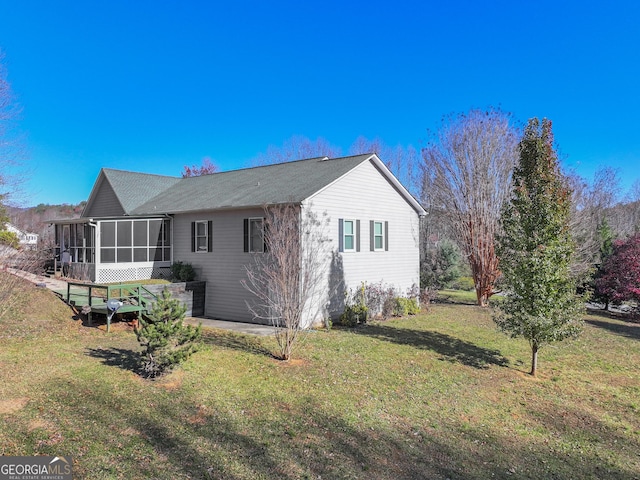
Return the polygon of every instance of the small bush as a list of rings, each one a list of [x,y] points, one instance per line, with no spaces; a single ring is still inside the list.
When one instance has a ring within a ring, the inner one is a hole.
[[[176,281],[183,282],[187,282],[192,281],[196,278],[196,273],[192,265],[189,263],[178,261],[171,264],[171,274],[172,278]]]
[[[420,308],[416,299],[414,298],[396,297],[394,300],[394,307],[393,312],[394,316],[400,316],[415,315],[420,312]]]
[[[452,289],[457,290],[472,291],[475,289],[475,285],[474,281],[472,277],[459,277],[452,286]]]
[[[345,293],[345,308],[340,317],[340,323],[345,326],[354,327],[361,323],[363,324],[367,322],[369,314],[369,309],[366,304],[365,285],[364,282],[361,287],[355,292],[350,291]]]
[[[344,326],[350,327],[354,327],[361,323],[363,324],[367,322],[368,316],[368,309],[366,305],[360,304],[354,304],[352,305],[347,305],[344,311],[340,317],[340,323]]]
[[[375,317],[379,316],[385,320],[389,318],[393,315],[394,303],[394,299],[397,295],[394,287],[387,285],[382,282],[370,284],[365,284],[361,287],[363,291],[364,303],[368,307],[370,316]]]

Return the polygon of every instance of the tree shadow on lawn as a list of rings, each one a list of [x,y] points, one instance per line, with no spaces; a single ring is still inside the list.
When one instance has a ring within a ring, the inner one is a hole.
[[[253,354],[275,358],[273,353],[266,347],[262,343],[260,337],[249,335],[238,335],[240,334],[213,330],[202,331],[202,340],[204,344],[212,346],[238,350]]]
[[[436,428],[404,418],[390,426],[384,421],[360,425],[323,406],[318,399],[311,397],[289,403],[274,403],[241,411],[220,403],[213,397],[208,405],[179,390],[168,396],[159,395],[139,400],[135,390],[96,390],[94,380],[76,379],[69,384],[53,385],[54,397],[64,406],[69,432],[64,431],[62,447],[73,455],[85,448],[92,453],[78,456],[78,470],[87,478],[107,473],[119,478],[222,478],[230,480],[278,478],[284,480],[303,478],[374,478],[384,480],[412,480],[417,478],[477,480],[491,478],[597,478],[603,473],[611,479],[634,479],[634,473],[614,464],[602,468],[601,459],[584,455],[578,450],[563,452],[561,461],[550,461],[549,447],[541,441],[532,443],[500,433],[488,426],[450,421]],[[77,439],[77,428],[91,424],[92,436]],[[119,445],[119,449],[105,450],[104,445]],[[553,428],[564,435],[567,427]],[[276,412],[264,413],[274,408]],[[113,408],[124,405],[128,408]]]
[[[441,360],[460,363],[474,368],[483,369],[489,368],[489,365],[509,366],[509,361],[498,350],[484,348],[448,335],[433,331],[423,331],[373,324],[367,324],[355,330],[355,332],[402,345],[407,345],[422,349],[431,350],[441,355]]]
[[[87,355],[101,360],[103,364],[110,366],[115,366],[125,370],[130,371],[139,375],[142,373],[142,363],[140,353],[132,350],[120,348],[99,348],[89,348],[85,351]]]
[[[604,329],[616,334],[630,338],[640,340],[640,324],[626,324],[620,320],[610,321],[591,318],[587,318],[584,322],[599,328]]]

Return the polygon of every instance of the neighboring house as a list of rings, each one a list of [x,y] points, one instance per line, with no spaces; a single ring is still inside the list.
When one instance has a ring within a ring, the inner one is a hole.
[[[6,230],[13,233],[18,237],[19,243],[22,248],[34,250],[37,249],[39,235],[38,234],[26,232],[18,228],[10,223],[6,223]]]
[[[238,321],[253,321],[246,305],[252,296],[241,284],[253,255],[263,252],[262,224],[265,205],[294,204],[329,216],[330,224],[326,233],[332,242],[326,256],[326,289],[323,310],[315,318],[339,315],[344,307],[344,290],[357,288],[364,282],[383,282],[404,292],[419,282],[419,218],[426,212],[374,153],[333,159],[325,157],[218,173],[196,177],[179,178],[107,169],[102,169],[94,185],[81,219],[56,221],[56,242],[63,249],[68,247],[72,256],[72,269],[90,280],[101,283],[169,276],[171,263],[178,261],[192,263],[199,279],[206,281],[205,316]]]

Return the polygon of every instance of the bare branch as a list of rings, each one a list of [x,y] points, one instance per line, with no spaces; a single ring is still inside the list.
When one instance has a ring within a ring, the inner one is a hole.
[[[428,208],[443,211],[452,234],[469,262],[475,283],[479,305],[486,305],[489,296],[493,294],[495,283],[500,273],[495,253],[494,238],[499,229],[501,209],[510,196],[511,177],[517,156],[518,133],[510,121],[510,116],[498,110],[491,109],[487,111],[472,110],[468,113],[445,119],[443,126],[432,141],[423,151],[423,196],[427,201]]]
[[[321,307],[322,297],[318,288],[327,275],[328,244],[330,241],[325,233],[329,220],[326,215],[319,216],[310,209],[293,204],[265,206],[264,228],[266,252],[254,254],[253,262],[246,266],[247,279],[242,282],[244,287],[255,296],[255,300],[247,304],[254,318],[266,320],[275,327],[281,358],[289,361],[295,343],[302,331],[309,327]]]

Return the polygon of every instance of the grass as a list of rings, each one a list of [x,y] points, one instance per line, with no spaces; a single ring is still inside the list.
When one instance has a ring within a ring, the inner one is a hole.
[[[588,315],[581,338],[541,350],[539,378],[527,376],[529,353],[526,342],[510,340],[495,330],[488,311],[468,304],[448,303],[434,305],[428,314],[368,325],[361,328],[313,332],[306,336],[293,362],[286,364],[273,359],[274,340],[207,329],[204,348],[173,374],[153,383],[136,375],[138,346],[133,333],[122,326],[110,334],[82,325],[51,292],[26,286],[29,307],[20,309],[0,324],[0,455],[73,455],[75,478],[240,479],[379,479],[592,478],[632,479],[640,476],[640,326],[601,316]]]

